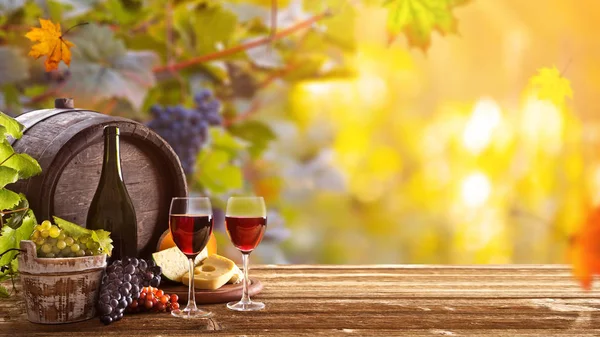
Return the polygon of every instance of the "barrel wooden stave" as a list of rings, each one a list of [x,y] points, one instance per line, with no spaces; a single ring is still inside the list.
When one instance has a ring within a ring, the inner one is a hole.
[[[47,219],[54,215],[85,226],[88,209],[98,184],[102,167],[103,147],[103,128],[107,125],[115,125],[120,128],[121,156],[124,180],[134,205],[138,223],[138,251],[140,256],[147,256],[153,251],[160,236],[168,227],[168,214],[170,199],[174,196],[187,196],[187,188],[185,176],[176,155],[167,143],[144,125],[127,119],[105,115],[91,111],[72,109],[47,118],[28,126],[28,119],[37,119],[57,112],[51,109],[44,111],[37,111],[31,115],[26,114],[17,118],[27,126],[23,137],[12,145],[17,152],[25,152],[38,160],[43,171],[41,175],[13,185],[15,190],[25,193],[39,221]]]

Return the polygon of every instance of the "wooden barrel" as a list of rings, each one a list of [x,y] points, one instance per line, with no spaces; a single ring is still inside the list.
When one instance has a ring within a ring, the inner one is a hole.
[[[160,236],[168,227],[168,216],[170,201],[173,196],[187,196],[187,183],[180,161],[170,146],[154,132],[142,124],[128,119],[110,116],[87,110],[71,108],[56,108],[29,112],[18,116],[17,120],[25,126],[23,137],[13,142],[15,151],[29,154],[38,161],[42,169],[41,174],[24,181],[20,181],[9,187],[13,190],[25,194],[39,222],[57,216],[81,225],[85,226],[89,206],[97,188],[102,168],[103,152],[103,128],[107,125],[114,125],[120,128],[120,149],[124,180],[133,202],[138,223],[138,251],[140,256],[146,257],[154,251]],[[60,102],[57,98],[57,107]]]

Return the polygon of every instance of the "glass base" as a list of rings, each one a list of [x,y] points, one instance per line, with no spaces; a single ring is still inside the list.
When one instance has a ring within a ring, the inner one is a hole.
[[[231,302],[227,303],[227,307],[232,310],[241,311],[255,311],[264,309],[265,307],[264,303],[260,302],[244,302],[241,301],[237,302]]]
[[[186,308],[187,309],[178,309],[171,311],[171,315],[172,315],[179,318],[190,319],[207,318],[211,316],[212,316],[212,312],[206,310],[200,309],[190,310]]]

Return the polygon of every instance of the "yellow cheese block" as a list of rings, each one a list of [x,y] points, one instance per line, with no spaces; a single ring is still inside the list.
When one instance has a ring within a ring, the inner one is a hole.
[[[227,283],[232,284],[237,284],[242,282],[243,278],[243,273],[236,264],[234,268],[234,273],[232,277]]]
[[[235,268],[236,266],[234,262],[220,255],[213,254],[202,261],[201,264],[194,269],[194,284],[196,289],[213,290],[218,289],[229,281],[235,273]],[[182,283],[188,284],[189,280],[189,273],[186,273],[182,278]]]

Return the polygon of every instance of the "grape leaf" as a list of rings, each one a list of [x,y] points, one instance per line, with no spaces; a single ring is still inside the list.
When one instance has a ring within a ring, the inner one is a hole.
[[[22,209],[22,211],[12,213],[8,219],[5,224],[13,229],[17,229],[21,225],[24,218],[30,212],[29,205],[27,200],[23,194],[19,194],[21,199],[18,205],[13,209]]]
[[[60,90],[61,94],[73,97],[77,100],[86,102],[97,103],[102,100],[113,98],[122,98],[128,100],[134,108],[139,109],[142,105],[149,89],[155,85],[156,80],[152,68],[158,61],[158,57],[154,52],[146,51],[128,51],[123,41],[115,37],[111,28],[90,24],[80,31],[71,40],[78,45],[73,51],[74,60],[70,70],[71,76]]]
[[[20,198],[19,194],[16,193],[4,188],[0,188],[0,210],[6,210],[11,209],[16,205],[18,204],[21,198]]]
[[[6,225],[2,227],[0,235],[0,252],[4,252],[10,249],[16,248],[16,249],[20,248],[20,241],[29,239],[37,222],[36,221],[35,216],[31,210],[29,210],[20,227],[16,229],[11,228]],[[11,251],[0,257],[0,266],[6,266],[12,263],[13,269],[17,269],[16,262],[11,262],[18,252],[16,251]],[[0,274],[0,275],[5,275],[8,271],[8,270]]]
[[[41,168],[36,160],[27,154],[23,154],[15,153],[13,149],[5,138],[0,141],[0,160],[1,166],[11,168],[17,171],[19,175],[19,179],[26,179],[37,174],[41,173]]]
[[[276,68],[280,68],[284,65],[283,59],[279,52],[275,49],[268,45],[262,45],[247,50],[246,53],[252,63],[259,67],[269,69]],[[258,39],[249,39],[242,41],[243,43],[250,42]]]
[[[21,55],[21,51],[16,48],[5,46],[0,46],[0,86],[17,82],[29,78],[29,72],[28,65],[25,58]]]
[[[85,235],[89,235],[94,241],[98,243],[103,252],[110,256],[113,248],[112,243],[113,241],[110,237],[110,232],[103,230],[91,230],[80,226],[76,224],[63,219],[56,216],[53,216],[54,223],[72,237],[76,239],[80,237]]]
[[[566,97],[571,98],[573,97],[573,92],[569,80],[561,76],[561,72],[554,66],[551,68],[542,68],[538,70],[538,74],[534,76],[530,79],[529,83],[533,90],[537,92],[537,97],[542,100],[548,100],[560,107],[564,104]]]
[[[11,168],[17,171],[19,175],[19,179],[26,179],[41,173],[42,170],[37,161],[27,154],[23,153],[15,154],[3,163],[3,166]]]
[[[0,285],[0,298],[7,298],[9,297],[9,293],[7,289],[2,285]]]
[[[0,126],[4,126],[4,129],[0,129],[0,139],[8,135],[16,139],[21,138],[22,134],[23,126],[15,119],[1,112],[0,113]]]
[[[243,178],[241,169],[231,163],[232,158],[229,152],[224,150],[207,148],[202,151],[198,157],[197,164],[196,177],[203,186],[213,193],[218,194],[224,193],[233,189],[240,189],[243,185]]]
[[[215,4],[208,5],[204,2],[193,1],[191,2],[183,2],[174,8],[173,15],[173,26],[179,35],[184,47],[192,54],[201,55],[210,53],[228,45],[229,40],[234,33],[237,26],[237,18],[232,12],[219,5]],[[207,31],[207,27],[210,27],[210,32]]]
[[[10,167],[0,166],[0,188],[2,188],[9,184],[13,183],[17,181],[19,176],[18,172]]]
[[[103,230],[94,230],[96,231],[91,231],[91,236],[94,241],[98,243],[103,252],[110,256],[112,252],[113,248],[112,242],[114,241],[110,238],[110,232]]]
[[[46,56],[45,65],[46,71],[57,70],[60,61],[63,61],[67,66],[70,65],[71,59],[71,53],[70,48],[74,46],[74,44],[63,37],[61,30],[60,22],[55,24],[48,20],[39,18],[41,28],[34,27],[24,36],[36,43],[32,47],[28,55],[37,59],[43,56]]]
[[[222,150],[228,152],[230,156],[234,157],[238,155],[238,153],[248,147],[248,143],[245,141],[233,136],[233,135],[225,130],[221,127],[211,127],[209,131],[210,133],[211,144],[211,148],[216,149]]]
[[[388,0],[383,4],[389,8],[387,23],[389,34],[392,41],[402,32],[407,37],[409,45],[425,51],[429,48],[431,41],[431,35],[435,30],[442,35],[449,33],[456,33],[457,29],[457,21],[452,12],[455,7],[465,4],[470,0]]]
[[[242,123],[237,123],[228,128],[231,134],[249,142],[250,144],[248,150],[253,157],[258,157],[267,147],[270,141],[274,140],[276,136],[272,129],[266,124],[262,122],[254,120],[250,120]]]
[[[600,207],[591,211],[583,225],[573,237],[569,249],[569,255],[573,270],[574,277],[578,280],[583,288],[587,290],[591,288],[593,276],[600,275],[600,251],[598,248],[598,242],[600,242]]]
[[[85,235],[91,235],[91,230],[80,226],[76,224],[63,219],[56,216],[53,216],[54,223],[61,229],[65,231],[67,234],[75,239]]]

